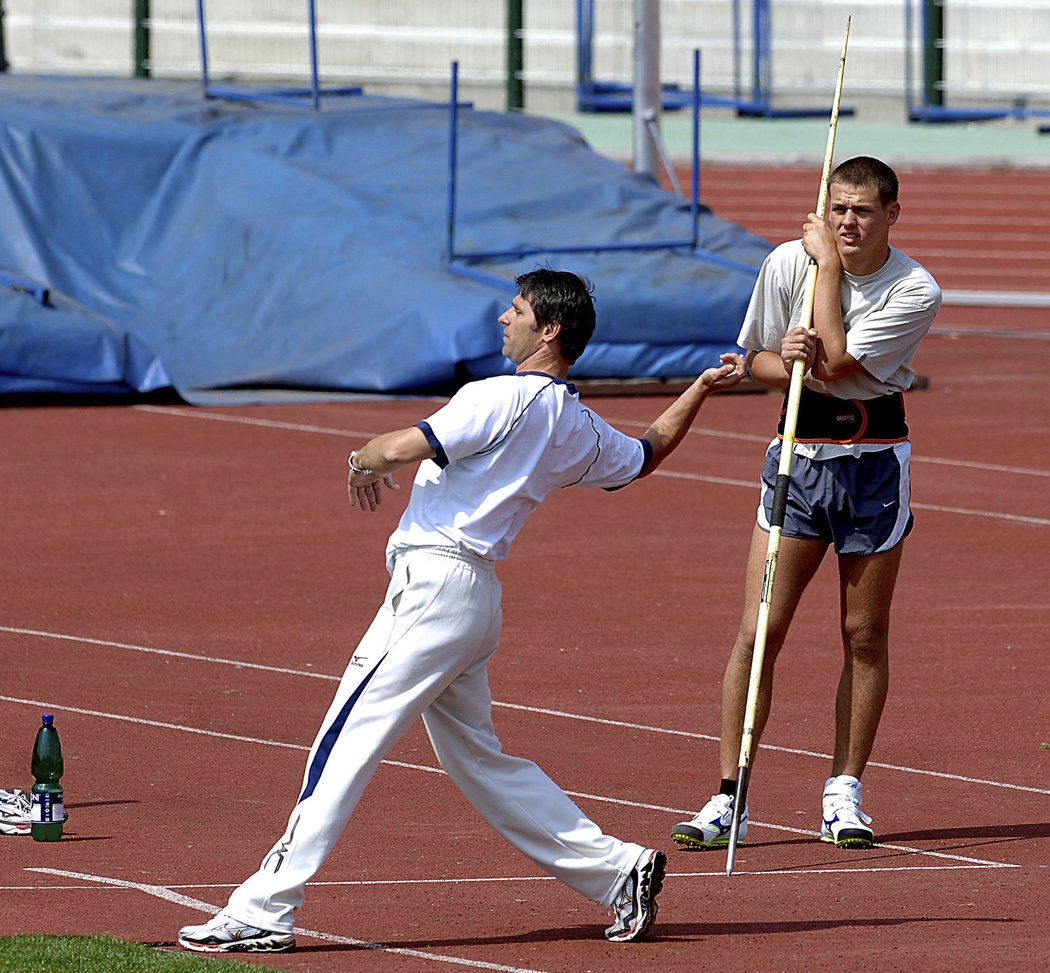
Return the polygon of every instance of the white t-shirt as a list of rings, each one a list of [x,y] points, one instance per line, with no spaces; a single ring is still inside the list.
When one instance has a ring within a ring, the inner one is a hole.
[[[891,247],[889,258],[877,272],[863,277],[843,272],[841,299],[847,351],[863,368],[834,382],[824,383],[807,374],[805,384],[812,389],[841,398],[868,399],[909,389],[914,379],[912,361],[941,304],[941,290],[928,270],[902,252]],[[767,257],[761,267],[737,342],[747,350],[779,351],[785,333],[800,324],[809,259],[799,239],[779,245]],[[887,447],[876,444],[843,446],[822,444],[796,444],[796,451],[822,458]]]
[[[639,475],[652,454],[648,442],[624,435],[580,403],[575,386],[543,373],[527,372],[481,380],[464,386],[438,412],[419,424],[438,456],[420,463],[406,510],[388,543],[387,555],[401,548],[436,545],[455,547],[488,559],[501,560],[530,514],[552,492],[565,486],[579,485],[611,489],[626,485]]]

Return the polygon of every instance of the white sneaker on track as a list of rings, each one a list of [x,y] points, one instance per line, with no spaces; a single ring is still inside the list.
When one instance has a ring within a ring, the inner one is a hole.
[[[613,924],[604,931],[608,940],[615,942],[637,941],[646,937],[652,928],[658,909],[657,896],[662,888],[666,859],[665,853],[648,848],[640,857],[634,868],[624,882],[612,906],[615,919]]]
[[[862,785],[859,779],[845,774],[826,780],[823,798],[821,840],[841,848],[871,848],[874,843],[874,833],[871,827],[872,818],[860,810],[862,799]]]
[[[221,912],[204,924],[187,926],[180,929],[178,936],[179,945],[189,950],[203,952],[284,952],[295,948],[295,938],[293,934],[260,929],[241,922]]]
[[[693,818],[675,825],[671,837],[674,844],[679,850],[699,850],[728,846],[735,797],[723,794],[715,794]],[[748,809],[746,804],[740,819],[737,838],[738,846],[745,842],[748,826]]]
[[[18,789],[0,789],[0,835],[28,835],[31,831],[31,798],[29,793]]]

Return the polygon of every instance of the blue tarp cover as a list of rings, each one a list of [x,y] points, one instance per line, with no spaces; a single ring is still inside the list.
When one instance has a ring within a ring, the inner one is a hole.
[[[767,243],[701,209],[698,253],[686,245],[663,249],[560,253],[565,248],[691,240],[691,208],[647,179],[592,151],[575,129],[531,116],[460,109],[458,119],[454,250],[459,253],[537,250],[520,256],[447,261],[450,117],[447,105],[365,96],[326,99],[319,112],[267,104],[205,100],[198,85],[176,82],[6,77],[0,80],[0,284],[0,318],[0,393],[90,393],[117,395],[171,388],[188,401],[260,401],[291,389],[317,393],[400,393],[453,387],[464,380],[506,371],[498,316],[514,294],[513,276],[543,264],[587,275],[594,283],[599,324],[594,341],[572,371],[576,378],[678,377],[697,373],[732,347]]]

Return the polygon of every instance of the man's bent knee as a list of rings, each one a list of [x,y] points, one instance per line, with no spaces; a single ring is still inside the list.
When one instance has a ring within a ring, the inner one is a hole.
[[[856,664],[874,666],[883,663],[888,655],[888,626],[863,624],[852,626],[845,626],[843,632],[843,646],[846,653]]]

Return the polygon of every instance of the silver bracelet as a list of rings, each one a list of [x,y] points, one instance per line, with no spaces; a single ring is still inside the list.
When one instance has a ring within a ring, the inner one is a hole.
[[[356,452],[351,452],[348,458],[348,465],[351,472],[356,475],[361,476],[372,476],[376,475],[374,471],[370,469],[359,467],[354,462]]]

